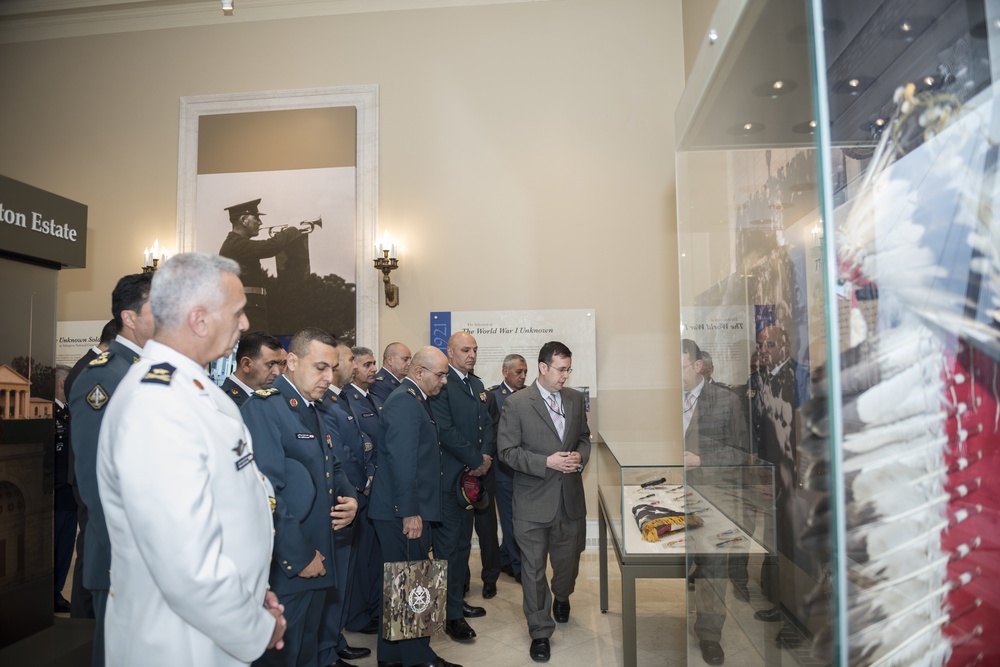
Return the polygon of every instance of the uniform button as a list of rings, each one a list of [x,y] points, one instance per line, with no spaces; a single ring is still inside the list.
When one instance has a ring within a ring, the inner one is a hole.
[[[330,474],[328,471],[326,474],[327,479],[328,478],[330,478]]]
[[[272,529],[272,536],[275,536],[276,534],[276,530],[274,529]]]
[[[285,569],[290,570],[293,568],[290,566],[289,566]]]
[[[325,458],[326,461],[329,461],[329,457],[327,455]]]

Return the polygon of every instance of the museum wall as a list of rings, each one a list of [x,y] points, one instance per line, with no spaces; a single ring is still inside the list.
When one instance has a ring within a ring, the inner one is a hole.
[[[110,291],[120,275],[139,269],[142,249],[156,239],[168,247],[176,244],[179,98],[183,96],[365,84],[380,85],[379,221],[400,243],[401,268],[391,276],[401,289],[401,304],[395,310],[381,306],[380,341],[358,341],[379,348],[396,339],[417,347],[428,340],[430,310],[491,310],[595,307],[597,314],[599,428],[618,437],[672,443],[667,454],[679,461],[680,418],[662,406],[679,404],[679,387],[673,113],[685,82],[680,0],[569,0],[333,16],[135,32],[0,45],[0,173],[86,204],[90,208],[87,269],[61,271],[57,314],[61,321],[108,317]]]

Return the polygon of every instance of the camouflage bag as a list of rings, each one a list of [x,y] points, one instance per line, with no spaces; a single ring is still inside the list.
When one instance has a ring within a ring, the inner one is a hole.
[[[447,580],[447,560],[421,560],[388,562],[384,564],[383,589],[383,631],[384,639],[391,641],[431,636],[443,626],[446,618]]]

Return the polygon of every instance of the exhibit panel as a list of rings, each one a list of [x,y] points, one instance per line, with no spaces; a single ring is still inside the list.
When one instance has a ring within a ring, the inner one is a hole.
[[[678,227],[682,349],[685,478],[691,489],[710,470],[755,457],[774,465],[773,555],[714,564],[704,590],[689,594],[689,664],[954,665],[994,664],[999,661],[997,591],[999,490],[987,481],[997,472],[1000,422],[1000,231],[996,172],[1000,110],[995,104],[1000,3],[970,1],[784,2],[719,3],[676,114]],[[700,559],[689,546],[688,567]]]

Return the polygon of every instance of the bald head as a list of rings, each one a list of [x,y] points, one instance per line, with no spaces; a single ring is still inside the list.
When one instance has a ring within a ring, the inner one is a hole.
[[[426,346],[419,349],[412,359],[410,379],[415,383],[429,396],[437,395],[442,387],[447,383],[448,361],[444,354],[436,348],[430,346]]]
[[[408,375],[411,364],[411,353],[409,349],[405,344],[398,342],[393,342],[386,347],[383,354],[383,367],[399,380],[401,380]]]
[[[463,331],[453,333],[449,340],[447,348],[448,354],[448,363],[458,370],[464,373],[470,373],[474,368],[477,360],[478,346],[474,337],[470,334]]]

